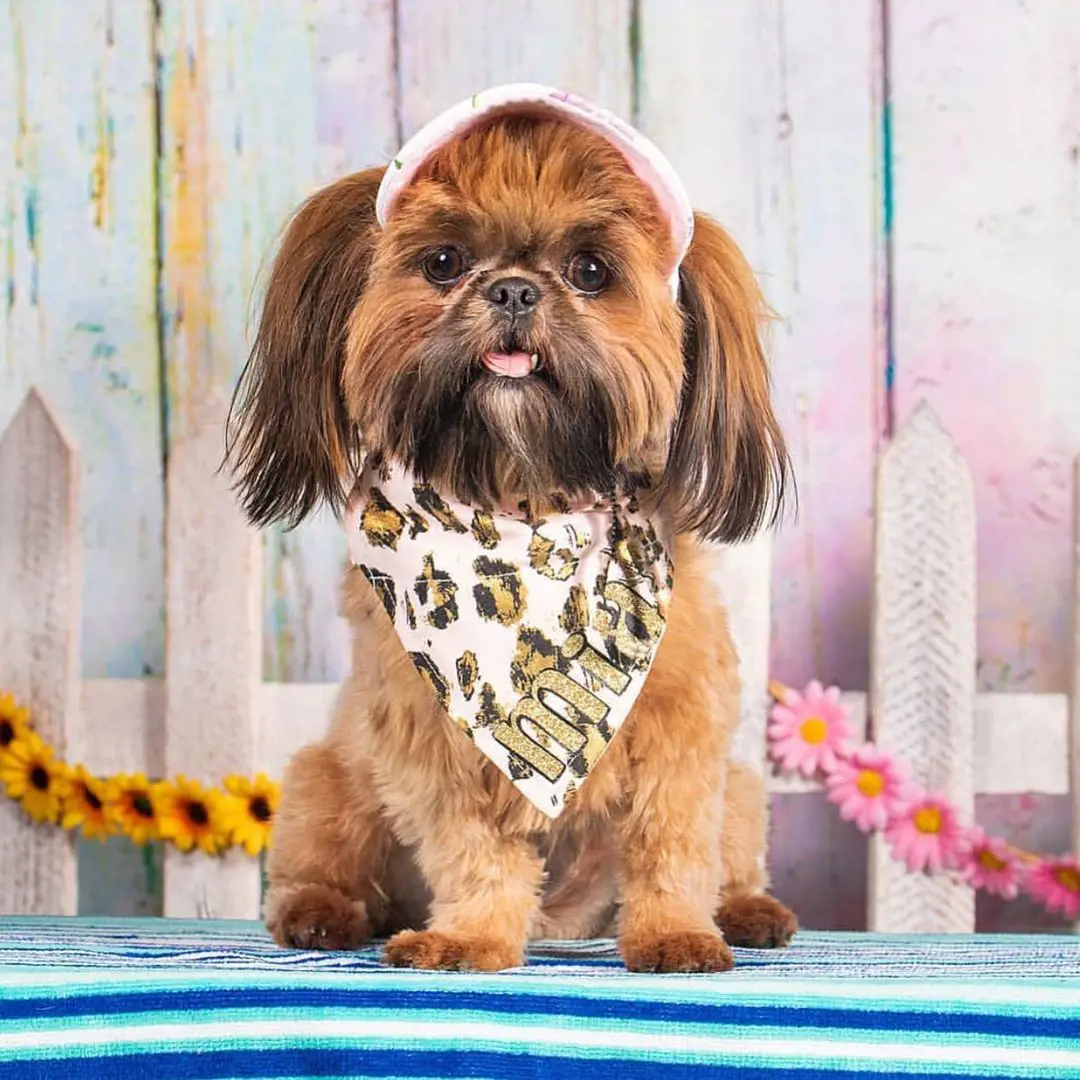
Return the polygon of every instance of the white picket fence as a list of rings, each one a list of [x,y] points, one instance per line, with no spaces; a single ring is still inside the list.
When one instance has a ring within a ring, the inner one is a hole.
[[[0,686],[29,706],[36,723],[65,759],[82,761],[96,774],[141,771],[153,777],[183,773],[212,783],[233,772],[279,775],[292,752],[323,729],[336,690],[334,685],[268,683],[261,680],[260,541],[241,519],[224,477],[216,474],[222,444],[218,422],[171,448],[167,497],[167,677],[163,680],[85,680],[80,678],[80,457],[40,394],[32,390],[0,440]],[[912,763],[915,780],[946,792],[967,815],[973,812],[975,793],[1073,793],[1074,836],[1080,836],[1080,639],[1074,629],[1073,699],[1064,694],[982,694],[975,691],[975,517],[971,473],[929,406],[915,410],[878,463],[871,693],[847,695],[854,719],[865,725],[868,711],[873,716],[873,736]],[[717,571],[741,654],[745,687],[739,755],[764,767],[769,645],[770,551],[768,537],[718,553]],[[30,825],[12,803],[0,800],[0,913],[74,913],[77,909],[76,854],[69,834]],[[974,900],[970,889],[950,881],[909,875],[873,841],[868,926],[886,932],[964,932],[974,928]],[[255,861],[238,852],[218,859],[170,850],[165,857],[165,915],[255,919],[260,907],[260,872]],[[810,790],[812,784],[772,779],[773,790]]]

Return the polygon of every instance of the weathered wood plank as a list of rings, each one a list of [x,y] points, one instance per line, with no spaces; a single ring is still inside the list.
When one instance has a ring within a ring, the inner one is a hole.
[[[88,0],[73,5],[62,0],[11,0],[0,8],[0,252],[0,407],[0,430],[7,425],[30,385],[39,386],[68,426],[86,461],[81,530],[85,569],[82,612],[83,666],[88,674],[130,677],[161,673],[163,660],[163,463],[156,314],[156,261],[154,83],[151,4]]]
[[[963,0],[918,0],[892,4],[891,71],[896,214],[895,257],[896,407],[901,420],[922,397],[931,402],[970,464],[975,478],[979,533],[979,683],[984,689],[1064,690],[1068,683],[1070,610],[1066,582],[1071,571],[1070,463],[1080,450],[1080,82],[1080,18],[1075,0],[1044,0],[1036,4],[997,0],[973,5]]]
[[[181,773],[213,784],[225,773],[251,771],[256,739],[255,698],[261,673],[257,539],[244,523],[224,477],[215,473],[221,459],[225,406],[244,348],[244,299],[260,254],[243,242],[248,219],[235,202],[235,186],[246,181],[257,205],[261,175],[272,177],[270,142],[251,153],[251,138],[223,88],[246,83],[242,57],[231,56],[225,5],[166,3],[161,6],[160,40],[163,112],[161,179],[163,251],[162,288],[169,419],[165,764],[169,775]],[[219,861],[170,849],[165,857],[164,910],[167,916],[253,917],[258,913],[260,885],[257,867],[238,856]]]
[[[1068,728],[1069,784],[1071,795],[1071,822],[1072,852],[1080,852],[1080,456],[1074,463],[1073,492],[1073,552],[1071,640],[1072,650]],[[1080,933],[1080,924],[1076,928]]]
[[[397,0],[401,126],[406,137],[443,110],[478,91],[497,84],[522,81],[546,83],[570,90],[628,117],[632,110],[631,5],[629,0],[503,0],[466,0],[452,4],[434,4],[424,0]]]
[[[100,736],[88,741],[82,761],[91,772],[98,776],[143,772],[148,778],[163,778],[167,772],[165,758],[165,682],[158,679],[100,679],[81,682],[80,711],[85,729]]]
[[[641,0],[640,114],[642,125],[669,152],[697,204],[717,217],[743,247],[779,318],[771,334],[776,403],[793,455],[800,502],[798,521],[792,513],[774,541],[772,675],[799,686],[815,676],[855,690],[867,686],[872,487],[881,358],[876,336],[875,220],[877,203],[876,6],[852,0],[826,5],[750,0],[705,5],[689,0]]]
[[[206,594],[200,599],[190,595],[194,580],[172,586],[175,561],[170,551],[170,603],[189,605],[189,628],[210,617],[218,650],[193,659],[171,634],[167,761],[172,771],[182,755],[188,772],[219,781],[222,769],[250,769],[256,743],[249,649],[252,610],[250,537],[211,476],[220,455],[222,410],[247,351],[248,298],[290,211],[335,170],[386,160],[394,150],[391,99],[392,29],[389,4],[193,4],[172,0],[161,5],[163,133],[162,190],[165,246],[164,307],[171,450],[170,497],[180,454],[190,453],[184,516],[200,516],[214,536],[187,534],[185,541],[203,544],[203,557],[187,567]],[[271,673],[297,679],[340,676],[346,638],[336,617],[344,544],[339,525],[325,519],[286,537],[270,533],[264,594],[267,601],[265,662]],[[222,874],[212,911],[241,910],[248,915],[258,873],[247,861]],[[169,857],[166,911],[189,907],[192,891],[170,898],[179,860]],[[188,693],[199,693],[214,719],[193,720],[183,714]],[[232,663],[235,681],[229,689],[224,674],[200,680],[199,665]],[[174,687],[176,664],[184,664],[191,688]],[[359,116],[369,132],[361,146],[344,145],[360,131]],[[224,707],[231,702],[243,709],[243,720]],[[327,95],[326,113],[320,120],[320,95]],[[208,699],[214,685],[223,698]]]
[[[258,743],[258,694],[261,682],[260,583],[261,564],[259,538],[244,522],[226,479],[214,473],[220,460],[220,414],[208,399],[206,427],[202,432],[173,439],[168,472],[166,705],[165,718],[165,765],[170,778],[180,773],[217,787],[231,773],[253,774]],[[219,859],[169,848],[165,856],[164,911],[169,917],[255,918],[260,913],[261,885],[258,865],[235,851]]]
[[[914,411],[879,462],[875,542],[875,568],[870,707],[875,739],[907,762],[910,779],[922,793],[942,794],[969,822],[974,816],[975,600],[975,509],[970,471],[930,407],[924,404]],[[971,888],[946,879],[911,874],[893,858],[880,837],[871,841],[869,928],[884,932],[971,932],[974,928],[974,897]]]
[[[773,579],[763,578],[742,598],[730,577],[726,585],[743,656],[744,719],[736,752],[743,760],[761,761],[767,703],[759,679],[770,674],[799,685],[813,675],[854,689],[866,685],[872,466],[875,436],[874,116],[871,90],[875,66],[872,6],[853,0],[828,7],[755,0],[700,5],[692,0],[640,0],[638,109],[641,126],[670,155],[697,206],[715,216],[739,241],[780,319],[770,335],[776,406],[790,443],[802,510],[772,541]],[[840,905],[850,908],[861,902],[864,886],[855,863],[847,861],[848,877],[834,880]],[[823,860],[829,836],[806,829],[788,846]],[[765,537],[734,558],[769,565],[770,539]],[[772,633],[755,623],[772,606]]]
[[[84,749],[78,711],[80,655],[81,538],[79,528],[80,458],[37,392],[32,390],[0,439],[0,628],[0,686],[30,710],[32,722],[61,758]],[[75,853],[70,835],[31,825],[16,806],[0,796],[0,912],[31,914],[75,914],[77,910]]]
[[[59,0],[13,0],[0,6],[0,252],[0,414],[2,430],[30,385],[42,387],[85,454],[81,539],[84,557],[82,620],[83,670],[90,675],[130,677],[162,673],[164,648],[163,457],[156,309],[155,115],[152,4],[93,0],[72,4]]]
[[[235,194],[241,205],[231,212],[248,214],[248,225],[262,256],[279,231],[289,210],[314,189],[350,172],[387,162],[398,149],[395,101],[393,0],[319,0],[285,6],[269,3],[248,5],[270,15],[243,17],[238,4],[232,18],[233,54],[246,70],[245,83],[228,88],[250,138],[258,138],[251,146],[252,163],[272,157],[274,177],[259,177],[267,197],[253,208],[243,199],[244,187],[238,176]],[[266,677],[288,681],[333,680],[344,677],[349,657],[347,624],[339,617],[339,595],[346,554],[341,526],[330,514],[321,513],[292,532],[272,529],[265,533],[264,673]],[[267,50],[273,50],[275,65],[264,65]]]
[[[765,770],[766,730],[770,702],[768,693],[770,632],[771,560],[772,548],[771,537],[766,534],[748,543],[718,549],[716,575],[720,596],[727,610],[730,627],[738,653],[742,686],[741,722],[732,744],[732,755],[763,776]]]

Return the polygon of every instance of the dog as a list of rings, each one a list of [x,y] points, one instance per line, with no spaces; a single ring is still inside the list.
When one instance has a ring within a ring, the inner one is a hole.
[[[709,543],[742,541],[778,519],[790,470],[760,337],[765,307],[753,276],[734,241],[710,218],[694,212],[672,167],[653,144],[612,114],[563,91],[528,84],[494,88],[460,104],[417,134],[388,166],[357,172],[313,194],[290,221],[271,269],[252,352],[234,394],[225,456],[251,523],[295,525],[324,504],[345,520],[351,549],[342,606],[352,629],[352,662],[325,739],[299,751],[286,771],[268,866],[267,926],[283,947],[338,950],[385,938],[384,961],[412,968],[498,970],[522,964],[528,940],[616,936],[624,963],[633,971],[723,971],[733,964],[730,946],[781,947],[796,933],[796,917],[764,890],[765,794],[761,780],[728,758],[739,714],[738,661],[711,574]]]

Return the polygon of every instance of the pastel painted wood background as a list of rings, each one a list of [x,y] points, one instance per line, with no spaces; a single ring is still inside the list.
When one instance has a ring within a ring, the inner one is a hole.
[[[697,204],[728,225],[749,255],[779,316],[772,333],[777,403],[795,454],[801,510],[774,542],[772,676],[798,685],[814,675],[855,691],[867,688],[873,544],[871,510],[876,459],[920,399],[932,403],[974,471],[978,538],[978,687],[991,691],[1066,691],[1070,658],[1071,461],[1080,451],[1080,5],[1068,0],[551,0],[3,0],[0,12],[0,431],[32,383],[44,388],[83,454],[83,676],[162,675],[166,656],[164,475],[213,458],[221,409],[243,361],[256,281],[288,212],[313,188],[355,168],[389,159],[404,136],[447,105],[488,84],[524,78],[564,85],[633,119],[671,155]],[[268,680],[327,682],[343,674],[345,629],[335,612],[343,543],[335,524],[324,519],[290,534],[267,533],[247,579],[227,582],[239,608],[261,601],[265,624],[262,675]],[[859,927],[865,915],[866,845],[816,794],[776,798],[772,858],[775,887],[813,927]],[[157,868],[118,842],[79,862],[83,911],[158,911]],[[1064,851],[1069,842],[1066,798],[980,798],[980,819],[1026,845]],[[168,705],[194,739],[214,704],[246,691],[260,658],[238,656],[236,686],[200,688]],[[990,929],[1038,925],[1030,908],[979,901],[980,925]],[[317,734],[322,717],[297,717]],[[183,762],[182,739],[165,754]],[[209,549],[192,572],[215,564]]]

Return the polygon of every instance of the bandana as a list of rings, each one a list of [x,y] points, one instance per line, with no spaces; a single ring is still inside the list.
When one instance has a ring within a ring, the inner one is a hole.
[[[513,512],[489,511],[448,500],[400,467],[368,462],[354,491],[348,514],[350,559],[371,583],[412,662],[449,717],[540,811],[555,819],[593,769],[629,713],[642,688],[665,629],[673,579],[671,527],[642,513],[634,496],[613,496],[575,507],[555,497],[560,511],[535,518],[526,504]]]
[[[670,162],[650,140],[611,112],[568,92],[537,84],[521,83],[495,87],[476,94],[445,112],[418,131],[401,149],[384,174],[376,199],[376,216],[380,225],[386,224],[400,195],[426,160],[436,151],[495,113],[522,115],[556,113],[563,118],[604,138],[620,151],[632,171],[653,193],[669,225],[675,256],[669,280],[673,300],[677,298],[679,285],[678,269],[691,243],[694,223],[693,207],[682,183]]]

